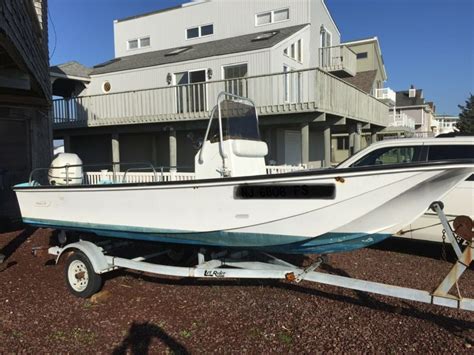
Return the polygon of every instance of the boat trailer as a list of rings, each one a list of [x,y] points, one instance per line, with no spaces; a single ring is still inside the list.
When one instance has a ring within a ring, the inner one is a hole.
[[[121,241],[109,245],[81,240],[61,247],[57,246],[49,248],[48,253],[55,256],[58,264],[62,256],[67,256],[65,273],[68,289],[77,297],[89,297],[100,290],[102,285],[101,274],[122,268],[166,276],[196,278],[275,279],[298,283],[303,280],[408,300],[466,310],[474,311],[474,299],[449,294],[450,291],[473,260],[474,248],[472,241],[472,220],[465,216],[455,225],[456,233],[454,233],[443,211],[443,202],[433,202],[430,208],[436,212],[456,255],[456,261],[447,275],[433,292],[369,281],[314,271],[324,262],[324,257],[319,257],[316,262],[304,269],[291,264],[267,253],[258,253],[258,258],[248,258],[256,254],[255,251],[223,251],[211,253],[201,248],[197,255],[197,264],[191,267],[173,266],[148,262],[147,260],[169,253],[169,249],[131,259],[109,255],[115,248],[128,245],[129,241]],[[458,243],[455,235],[462,238],[463,251]],[[60,234],[64,239],[65,234]]]

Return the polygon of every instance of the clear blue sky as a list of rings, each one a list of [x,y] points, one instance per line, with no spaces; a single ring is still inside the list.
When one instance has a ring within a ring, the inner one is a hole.
[[[395,90],[407,89],[411,84],[423,89],[425,98],[436,103],[438,113],[458,114],[457,104],[464,103],[470,92],[474,93],[474,0],[325,0],[341,32],[343,41],[375,36],[379,38],[389,79],[386,85]],[[173,0],[49,0],[50,21],[50,46],[51,64],[57,64],[72,60],[76,60],[88,66],[113,58],[113,20],[180,4],[185,1]],[[52,28],[53,21],[56,32]]]

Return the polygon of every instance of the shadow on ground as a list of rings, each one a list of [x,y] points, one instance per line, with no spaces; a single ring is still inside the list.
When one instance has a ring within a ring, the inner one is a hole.
[[[362,291],[352,290],[353,295],[343,294],[307,287],[302,284],[283,282],[278,280],[252,279],[220,279],[202,279],[182,278],[178,279],[162,278],[141,273],[124,270],[118,270],[107,275],[106,278],[113,278],[119,275],[126,276],[152,283],[166,285],[208,287],[217,286],[230,287],[234,286],[247,287],[261,286],[282,289],[322,298],[333,301],[345,303],[368,308],[378,311],[390,313],[418,319],[432,323],[444,329],[452,335],[462,339],[467,343],[474,345],[474,336],[471,330],[474,329],[474,322],[456,318],[438,313],[436,310],[431,311],[420,308],[423,304],[415,302],[413,304],[407,301],[401,301],[402,304],[393,304],[380,300],[379,297]],[[343,269],[335,268],[328,264],[323,264],[321,269],[331,274],[335,274],[341,276],[350,277],[352,276]]]
[[[158,326],[154,324],[146,322],[147,323],[135,323],[134,321],[130,328],[127,336],[118,347],[114,348],[113,355],[124,355],[129,353],[134,354],[148,354],[151,342],[154,338],[158,340],[168,347],[169,350],[176,354],[189,354],[186,348],[180,343],[166,333]]]
[[[3,254],[4,258],[3,262],[5,263],[25,241],[36,231],[36,228],[31,228],[29,227],[24,229],[21,233],[12,240],[4,247],[0,250],[1,254]]]

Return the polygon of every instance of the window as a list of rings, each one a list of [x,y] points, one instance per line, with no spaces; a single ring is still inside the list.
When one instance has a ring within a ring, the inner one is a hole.
[[[271,22],[271,12],[267,13],[265,13],[256,15],[256,25],[258,26],[268,24],[272,23]]]
[[[296,42],[295,42],[288,47],[284,49],[283,54],[297,61],[302,63],[303,59],[302,48],[302,39],[300,39]]]
[[[337,137],[337,150],[348,150],[349,148],[349,137]]]
[[[435,146],[429,146],[428,161],[444,160],[465,159],[474,159],[474,145],[437,145]]]
[[[248,68],[247,64],[240,64],[234,65],[227,66],[223,68],[224,79],[226,80],[225,85],[225,91],[241,96],[246,96],[247,92],[247,80],[243,79],[243,78],[247,77],[248,73]]]
[[[206,25],[189,28],[186,31],[186,39],[190,39],[203,37],[212,35],[213,33],[213,24],[210,24]]]
[[[151,46],[150,45],[150,38],[148,35],[147,37],[143,37],[139,39],[135,39],[129,40],[127,42],[127,49],[130,50],[147,47]]]
[[[296,60],[300,62],[303,62],[302,45],[302,39],[299,39],[297,42],[297,49],[296,56]]]
[[[407,163],[420,161],[422,146],[411,146],[389,147],[381,148],[371,152],[350,166],[354,167],[379,165]]]
[[[193,28],[187,29],[187,39],[195,38],[199,37],[199,27],[197,27]]]
[[[106,81],[102,84],[102,90],[105,94],[106,93],[110,92],[111,88],[111,86],[110,82]]]
[[[298,72],[294,72],[294,68],[292,68],[287,65],[283,65],[283,69],[284,75],[283,74],[284,100],[286,102],[301,102],[300,91],[300,76]]]
[[[357,59],[364,59],[368,57],[368,53],[366,52],[360,52],[362,53],[357,53],[356,55]]]
[[[213,33],[213,26],[212,24],[210,25],[202,26],[201,29],[201,36],[205,36],[212,35]]]
[[[279,22],[284,21],[289,19],[289,9],[281,9],[283,10],[274,11],[273,14],[273,22]]]
[[[256,26],[259,26],[289,20],[289,10],[287,7],[286,9],[274,10],[258,14],[256,14],[255,18],[255,22]]]
[[[150,46],[150,37],[145,37],[140,39],[140,48],[146,47]]]
[[[128,47],[129,51],[131,49],[137,49],[138,47],[138,40],[136,39],[134,40],[129,40],[128,43]]]

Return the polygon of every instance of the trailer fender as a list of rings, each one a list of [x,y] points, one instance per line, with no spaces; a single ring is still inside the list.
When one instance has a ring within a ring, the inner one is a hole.
[[[96,273],[99,274],[103,273],[109,270],[111,267],[107,262],[107,260],[103,253],[102,248],[101,248],[90,242],[81,240],[81,241],[69,244],[62,248],[58,247],[54,247],[50,248],[50,254],[57,255],[56,260],[56,264],[59,263],[63,255],[65,255],[69,252],[72,252],[76,250],[83,252],[87,257],[90,261]]]

